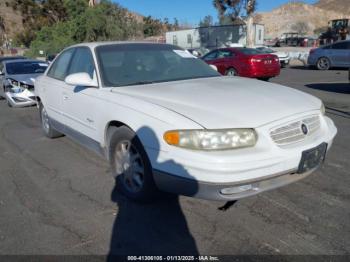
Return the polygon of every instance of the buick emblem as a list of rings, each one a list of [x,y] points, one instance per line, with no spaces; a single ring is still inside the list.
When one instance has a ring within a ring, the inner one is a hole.
[[[304,124],[302,124],[301,129],[304,135],[307,135],[309,131],[307,126]]]

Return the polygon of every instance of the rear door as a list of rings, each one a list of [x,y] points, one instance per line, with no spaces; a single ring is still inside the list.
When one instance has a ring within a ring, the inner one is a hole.
[[[236,56],[234,52],[228,49],[222,49],[218,51],[218,53],[216,61],[216,65],[218,68],[220,73],[221,71],[223,75],[224,74],[225,74],[228,68],[234,68],[238,73],[239,71],[239,66],[237,63],[237,61]]]
[[[50,118],[62,124],[63,124],[62,105],[62,92],[63,88],[67,85],[64,81],[67,75],[70,62],[72,58],[76,48],[71,48],[61,53],[50,68],[46,76],[42,77],[38,86],[39,90],[38,91],[43,104]]]

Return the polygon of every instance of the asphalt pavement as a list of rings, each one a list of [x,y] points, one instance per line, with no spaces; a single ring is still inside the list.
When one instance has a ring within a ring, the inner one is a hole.
[[[95,254],[105,255],[110,253],[129,255],[152,254],[162,255],[177,254],[242,255],[249,254],[329,255],[350,254],[350,87],[345,69],[322,72],[297,67],[282,70],[281,76],[271,81],[286,85],[317,96],[324,100],[327,107],[327,114],[334,120],[339,132],[324,167],[301,182],[240,201],[225,212],[217,210],[223,203],[213,202],[183,197],[167,197],[152,204],[142,205],[131,202],[116,191],[109,167],[105,160],[65,137],[52,140],[46,139],[40,129],[38,111],[35,107],[20,109],[8,108],[4,100],[0,101],[0,254],[64,255]]]

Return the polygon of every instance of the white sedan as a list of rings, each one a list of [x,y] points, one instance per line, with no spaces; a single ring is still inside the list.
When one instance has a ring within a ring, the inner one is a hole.
[[[105,42],[84,44],[69,47],[59,54],[45,74],[34,83],[38,96],[42,127],[46,136],[54,138],[64,134],[106,157],[109,161],[118,186],[123,193],[134,200],[143,201],[153,199],[160,190],[204,199],[229,201],[243,198],[286,185],[304,178],[321,166],[337,132],[332,120],[327,117],[322,102],[315,97],[287,87],[245,78],[222,76],[211,67],[180,48],[167,44]]]
[[[257,47],[256,49],[263,53],[269,54],[273,54],[277,56],[278,56],[281,66],[282,67],[286,67],[290,62],[290,58],[289,53],[281,51],[276,51],[268,47],[267,47],[261,46],[263,47]]]

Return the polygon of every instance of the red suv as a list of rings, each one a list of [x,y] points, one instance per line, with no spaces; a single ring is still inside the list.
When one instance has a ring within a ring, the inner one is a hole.
[[[221,49],[214,50],[202,57],[205,62],[211,65],[215,65],[220,73],[224,75],[234,75],[243,77],[256,78],[263,80],[269,80],[270,78],[278,76],[280,73],[280,65],[279,60],[277,56],[272,54],[264,54],[257,50],[252,48],[223,48]]]

